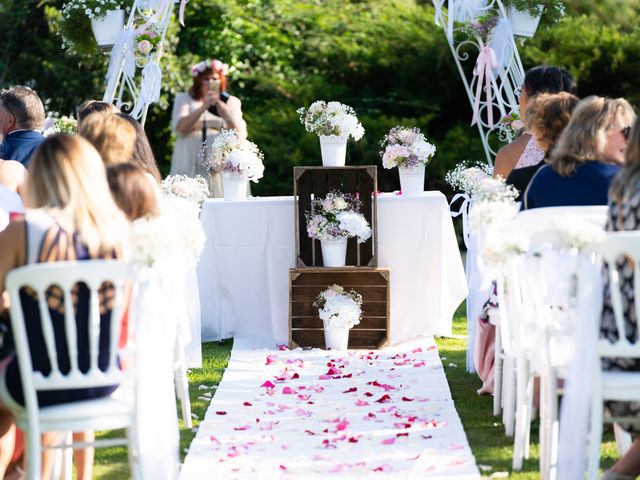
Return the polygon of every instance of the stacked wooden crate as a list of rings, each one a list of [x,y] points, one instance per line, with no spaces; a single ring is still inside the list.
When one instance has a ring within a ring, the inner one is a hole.
[[[349,335],[349,348],[376,349],[389,342],[389,269],[377,268],[378,263],[377,248],[378,244],[377,205],[377,166],[355,166],[350,167],[294,167],[294,182],[296,250],[296,268],[290,270],[289,341],[290,347],[324,347],[323,323],[312,304],[319,293],[331,285],[337,284],[348,290],[353,289],[363,297],[363,317],[358,325],[352,328]],[[372,227],[372,237],[359,245],[355,238],[348,239],[346,267],[323,267],[319,241],[307,236],[305,212],[310,211],[313,198],[323,198],[330,192],[334,190],[355,195],[362,203],[361,212]]]

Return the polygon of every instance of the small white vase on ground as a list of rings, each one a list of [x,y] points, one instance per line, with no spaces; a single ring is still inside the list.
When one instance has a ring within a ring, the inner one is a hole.
[[[124,10],[113,10],[106,13],[105,15],[91,19],[91,27],[97,43],[101,47],[109,47],[114,45],[124,28]]]
[[[326,349],[335,350],[339,350],[343,351],[348,349],[349,327],[329,327],[324,321],[324,329],[325,345]]]
[[[418,195],[424,192],[425,165],[419,165],[412,167],[408,167],[398,166],[402,194],[407,196]]]
[[[346,157],[347,137],[337,136],[319,136],[320,141],[323,166],[345,166]]]
[[[340,238],[328,240],[321,240],[321,245],[323,264],[326,267],[341,267],[345,266],[346,262],[347,238],[341,236]]]
[[[526,11],[522,11],[518,10],[512,6],[509,6],[508,11],[508,17],[511,23],[512,30],[514,35],[526,37],[533,37],[537,29],[544,7],[541,3],[538,7],[539,14],[536,16],[532,16]]]
[[[246,176],[242,174],[233,174],[224,172],[222,175],[223,187],[223,193],[225,201],[241,201],[246,200],[248,188],[248,180]]]

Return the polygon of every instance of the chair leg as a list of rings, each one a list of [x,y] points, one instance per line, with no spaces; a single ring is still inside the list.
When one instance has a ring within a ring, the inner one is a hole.
[[[183,365],[181,365],[174,371],[174,378],[176,391],[181,407],[183,421],[186,428],[192,428],[191,408],[189,395],[188,380],[186,372]]]
[[[613,423],[614,436],[615,438],[619,456],[622,457],[631,447],[633,441],[631,435],[620,427],[618,423]]]
[[[594,395],[591,412],[589,439],[588,472],[588,480],[597,480],[600,456],[600,449],[603,427],[603,404],[601,396]]]
[[[25,432],[25,454],[27,478],[30,480],[41,480],[42,473],[42,441],[40,429],[34,422],[31,422]]]
[[[500,325],[496,325],[495,330],[494,355],[494,383],[493,406],[493,416],[499,416],[502,408],[503,382],[503,355],[502,351]]]
[[[527,378],[528,374],[525,359],[517,359],[516,394],[515,428],[514,433],[514,449],[512,466],[513,470],[521,470],[525,454],[526,428],[527,421],[530,417],[528,412],[529,408],[529,404],[527,396],[528,384],[529,383]]]
[[[517,381],[515,373],[514,360],[510,357],[506,356],[504,360],[503,377],[503,422],[505,430],[505,435],[510,437],[514,436],[516,402],[516,383]]]

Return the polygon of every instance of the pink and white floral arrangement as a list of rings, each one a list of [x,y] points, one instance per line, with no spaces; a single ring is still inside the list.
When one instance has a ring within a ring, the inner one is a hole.
[[[365,131],[362,125],[358,120],[355,112],[353,108],[349,106],[335,101],[327,102],[319,100],[313,103],[307,108],[302,107],[297,110],[301,122],[307,131],[322,136],[330,136],[351,137],[357,141],[363,137]]]
[[[367,241],[371,236],[371,227],[360,211],[361,201],[353,195],[332,190],[325,198],[314,198],[311,205],[311,211],[306,212],[308,237],[320,240],[334,240],[342,237],[346,238],[357,237],[359,243]]]
[[[426,138],[417,127],[410,128],[406,127],[396,126],[390,130],[381,143],[383,150],[380,152],[384,168],[389,169],[396,167],[403,167],[410,168],[428,164],[436,152],[436,147],[428,142]]]
[[[362,316],[362,296],[354,290],[347,291],[341,286],[335,284],[330,286],[319,294],[314,301],[313,306],[318,309],[320,318],[324,321],[325,327],[334,328],[350,328],[359,324]]]
[[[257,183],[264,173],[263,154],[253,142],[240,138],[236,130],[227,130],[223,129],[218,136],[216,136],[210,145],[205,145],[202,154],[202,164],[210,171],[221,171],[224,173],[232,175],[246,175],[247,179]]]
[[[497,127],[499,140],[505,143],[510,143],[517,137],[524,128],[524,123],[520,118],[518,113],[514,111],[503,117]]]

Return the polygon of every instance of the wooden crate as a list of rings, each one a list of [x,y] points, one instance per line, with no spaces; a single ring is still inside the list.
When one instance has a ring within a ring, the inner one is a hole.
[[[323,197],[331,190],[338,190],[344,193],[350,193],[358,196],[362,203],[361,212],[372,228],[372,235],[370,239],[358,245],[356,238],[348,238],[346,262],[346,266],[357,266],[378,267],[377,251],[377,195],[372,194],[377,191],[377,166],[350,166],[348,167],[294,167],[295,230],[296,238],[296,264],[297,268],[323,266],[320,241],[308,237],[306,230],[306,222],[305,213],[311,209],[312,198]]]
[[[323,322],[319,317],[317,309],[312,305],[319,292],[336,283],[349,290],[353,289],[363,296],[363,317],[358,325],[354,326],[349,332],[349,349],[376,349],[388,344],[390,336],[389,299],[389,269],[375,268],[346,268],[312,268],[290,269],[289,296],[289,347],[294,348],[299,346],[325,348],[323,328]]]

